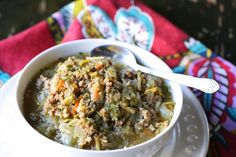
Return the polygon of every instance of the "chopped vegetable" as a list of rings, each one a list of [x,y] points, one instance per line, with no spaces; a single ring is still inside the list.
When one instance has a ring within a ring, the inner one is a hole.
[[[157,92],[157,87],[153,87],[155,88],[152,88],[145,90],[144,94],[145,93],[146,94],[150,92],[154,93]]]
[[[133,107],[129,107],[123,104],[119,105],[125,110],[132,114],[136,113],[135,112],[135,109]]]
[[[83,61],[82,59],[79,63],[79,64],[81,67],[90,61],[91,60],[85,59]]]
[[[76,102],[74,106],[73,107],[71,112],[73,113],[71,114],[75,114],[76,112],[77,107],[78,107],[80,102],[82,98],[82,94],[81,97],[80,95]]]
[[[91,78],[95,78],[98,74],[96,70],[95,72],[91,72],[90,75]]]
[[[140,92],[141,90],[142,82],[141,73],[139,70],[137,73],[137,87]]]
[[[102,68],[103,64],[100,62],[95,64],[95,68],[96,70],[100,70]]]
[[[56,87],[57,91],[63,90],[62,89],[64,86],[64,80],[61,79],[60,78]]]
[[[91,100],[96,102],[97,101],[98,101],[100,96],[99,95],[99,90],[100,92],[99,85],[97,83],[93,85],[92,88],[93,92],[92,90]]]
[[[172,118],[173,114],[173,110],[175,103],[171,101],[172,102],[165,102],[161,104],[160,110],[161,116],[165,119],[171,120],[170,119]]]
[[[99,138],[96,136],[94,136],[95,144],[96,151],[97,150],[101,150]]]

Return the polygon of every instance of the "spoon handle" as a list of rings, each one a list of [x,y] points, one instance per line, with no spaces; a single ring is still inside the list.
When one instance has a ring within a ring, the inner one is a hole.
[[[146,73],[160,77],[165,79],[168,80],[184,85],[190,87],[200,90],[206,93],[213,93],[217,91],[220,87],[218,83],[215,80],[206,78],[199,78],[186,75],[173,73],[169,72],[161,71],[153,69],[148,68],[137,64],[136,70],[139,70],[145,73]]]

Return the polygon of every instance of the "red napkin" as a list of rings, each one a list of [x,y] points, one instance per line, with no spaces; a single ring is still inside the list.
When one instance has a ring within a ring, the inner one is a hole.
[[[211,132],[211,140],[209,150],[209,157],[236,156],[236,152],[234,148],[236,144],[236,86],[235,75],[236,69],[234,65],[220,57],[216,56],[212,51],[199,41],[192,38],[163,17],[139,1],[99,0],[79,0],[69,4],[55,13],[46,20],[41,22],[34,26],[16,35],[0,41],[0,68],[6,73],[13,75],[21,69],[31,59],[36,55],[44,50],[61,42],[65,42],[85,38],[105,38],[113,40],[119,40],[128,43],[134,44],[151,52],[163,59],[175,72],[184,73],[199,77],[207,77],[216,79],[220,84],[221,88],[216,94],[205,94],[193,89],[193,91],[202,103],[209,121]],[[0,80],[4,77],[0,70]]]

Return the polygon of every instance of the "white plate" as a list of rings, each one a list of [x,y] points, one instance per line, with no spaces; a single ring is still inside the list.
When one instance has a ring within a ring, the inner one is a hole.
[[[199,102],[192,92],[186,87],[182,87],[184,98],[183,110],[180,117],[178,122],[166,146],[151,157],[172,157],[170,156],[179,157],[202,157],[206,156],[209,140],[209,132],[207,120],[203,110]],[[22,137],[31,137],[29,136],[25,136],[24,128],[21,127],[21,122],[16,115],[16,104],[14,103],[15,83],[19,74],[17,74],[8,81],[0,90],[0,154],[1,157],[13,157],[26,156],[25,150],[30,151],[32,146],[25,144],[27,143],[21,144],[25,139]],[[40,143],[38,143],[38,149],[40,149]],[[39,154],[35,154],[35,156],[42,156]]]

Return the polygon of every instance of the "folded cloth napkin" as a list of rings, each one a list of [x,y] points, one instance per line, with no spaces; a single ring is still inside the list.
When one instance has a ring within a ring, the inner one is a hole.
[[[23,68],[24,65],[37,54],[50,47],[63,42],[85,38],[104,38],[112,40],[117,40],[136,45],[153,53],[159,57],[171,67],[173,71],[199,77],[206,77],[216,79],[221,87],[217,93],[213,94],[207,94],[193,89],[194,94],[198,97],[205,111],[209,121],[211,139],[208,154],[209,157],[236,156],[236,150],[234,147],[236,144],[236,83],[235,79],[236,67],[232,64],[224,59],[216,55],[201,42],[189,36],[159,14],[143,4],[139,1],[131,0],[122,1],[118,0],[78,0],[67,5],[52,15],[47,19],[24,31],[16,35],[0,41],[0,84],[5,83],[10,77]]]

